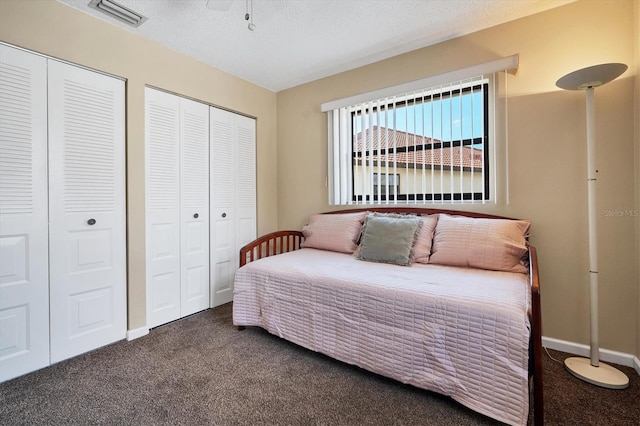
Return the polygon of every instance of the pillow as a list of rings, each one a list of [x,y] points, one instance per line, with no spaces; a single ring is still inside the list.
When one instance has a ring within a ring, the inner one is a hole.
[[[440,214],[434,233],[432,252],[428,263],[435,264],[471,267],[491,270],[526,273],[527,269],[523,261],[523,257],[527,250],[526,236],[531,222],[521,220],[469,218]]]
[[[360,212],[356,213],[322,214],[315,214],[310,217],[309,223],[302,228],[302,232],[305,238],[300,247],[313,248],[351,254],[355,251],[362,227],[362,223],[366,216],[367,212]]]
[[[413,249],[414,257],[414,261],[418,263],[429,263],[429,258],[431,254],[434,230],[437,223],[437,215],[421,216],[422,224],[421,228],[417,236]]]
[[[399,217],[384,215],[370,214],[366,218],[362,233],[361,242],[355,257],[361,260],[388,263],[405,266],[410,265],[413,260],[413,249],[414,242],[422,224],[421,219],[415,216]]]

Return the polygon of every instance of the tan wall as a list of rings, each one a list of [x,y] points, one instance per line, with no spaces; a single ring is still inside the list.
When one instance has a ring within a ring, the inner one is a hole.
[[[127,78],[127,180],[128,278],[128,325],[130,330],[146,326],[145,290],[144,159],[144,86],[150,85],[252,116],[257,117],[258,234],[277,229],[276,158],[276,94],[177,53],[55,1],[24,1],[0,0],[0,40],[12,44],[71,62]]]
[[[278,223],[280,228],[300,228],[310,214],[335,209],[327,203],[327,119],[320,111],[321,103],[484,62],[516,53],[520,54],[520,70],[508,80],[508,137],[509,203],[472,207],[476,210],[533,220],[532,243],[538,248],[542,285],[543,335],[588,345],[589,331],[585,101],[584,93],[561,91],[555,87],[555,81],[567,73],[586,66],[607,62],[634,63],[633,37],[639,21],[634,21],[634,1],[582,1],[568,5],[303,85],[278,93]],[[637,73],[633,66],[622,77],[596,91],[599,185],[598,209],[600,249],[600,347],[631,354],[638,352],[639,309],[636,234],[637,218],[616,214],[635,209],[634,172],[634,83]]]

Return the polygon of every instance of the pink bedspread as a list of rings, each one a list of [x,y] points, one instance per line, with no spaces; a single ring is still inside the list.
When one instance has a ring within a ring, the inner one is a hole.
[[[528,413],[528,354],[530,327],[527,312],[531,304],[528,275],[435,265],[414,264],[409,267],[360,261],[349,255],[307,248],[251,262],[238,270],[235,277],[233,320],[235,325],[258,326],[299,345],[396,380],[447,395],[473,410],[510,424],[526,424]]]

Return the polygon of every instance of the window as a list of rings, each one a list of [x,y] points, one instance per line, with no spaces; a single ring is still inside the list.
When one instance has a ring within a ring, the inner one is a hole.
[[[487,201],[490,195],[489,180],[489,156],[488,81],[480,80],[463,84],[449,85],[445,88],[431,89],[397,99],[366,103],[350,108],[351,122],[351,151],[353,159],[351,163],[353,184],[352,202],[367,204],[385,201],[420,202],[457,201],[464,200]],[[404,181],[403,188],[396,184],[388,187],[388,191],[379,191],[378,177],[394,176],[397,181]]]
[[[322,110],[329,113],[329,204],[379,204],[398,203],[419,204],[442,203],[484,203],[494,199],[496,181],[495,158],[495,105],[496,79],[494,73],[501,69],[511,69],[518,65],[516,56],[398,86],[323,104]],[[485,71],[475,77],[465,76],[478,70]],[[462,74],[466,77],[456,80]]]

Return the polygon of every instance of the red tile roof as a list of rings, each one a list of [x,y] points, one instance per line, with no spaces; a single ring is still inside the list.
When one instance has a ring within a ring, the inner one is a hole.
[[[419,145],[419,146],[432,144],[432,142],[437,143],[442,142],[438,140],[401,131],[382,127],[374,126],[365,132],[369,147],[373,146],[374,149],[379,149],[379,142],[383,145],[380,148],[396,148]],[[358,151],[362,151],[362,140],[363,132],[357,133],[356,147]],[[395,137],[395,145],[394,142],[394,135]]]
[[[397,168],[438,168],[443,167],[458,170],[462,166],[463,170],[481,171],[483,162],[483,151],[469,146],[448,148],[426,148],[432,144],[440,144],[440,140],[377,126],[373,126],[366,134],[365,138],[367,142],[367,151],[377,151],[386,149],[387,153],[365,156],[365,160],[369,160],[369,166],[373,160],[375,166],[381,161],[381,166],[392,165],[395,160]],[[355,152],[362,152],[362,131],[356,135]],[[415,150],[403,150],[399,152],[393,152],[400,148],[410,148],[416,146]],[[360,156],[357,164],[361,163]]]

